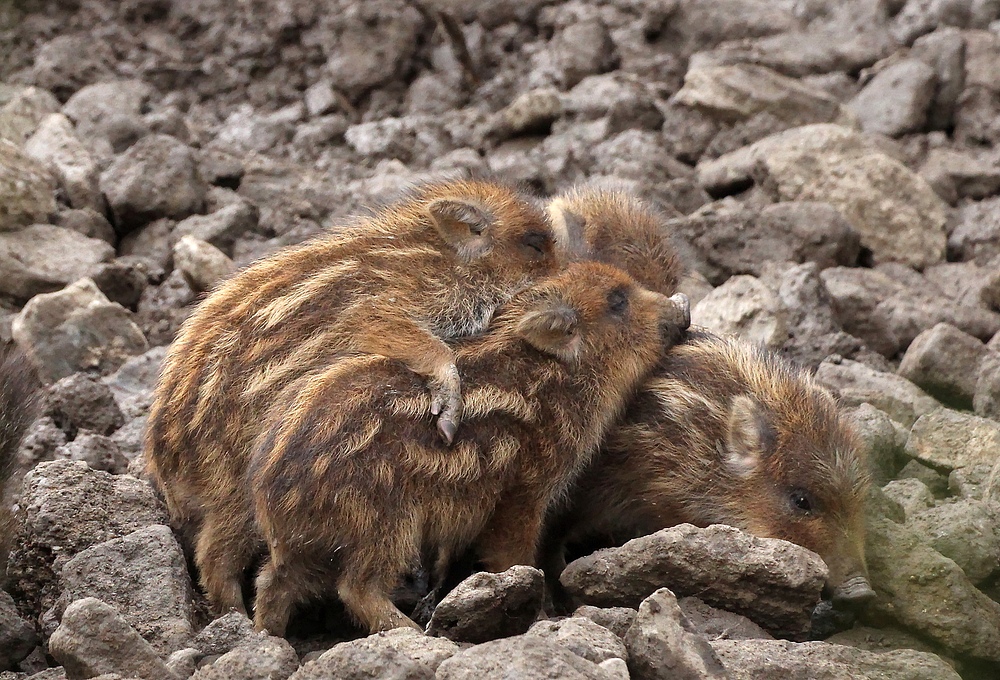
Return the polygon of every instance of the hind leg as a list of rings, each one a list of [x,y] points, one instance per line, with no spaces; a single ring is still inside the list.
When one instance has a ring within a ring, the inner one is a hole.
[[[245,570],[250,566],[258,549],[258,542],[246,512],[237,511],[228,514],[220,512],[209,512],[206,516],[196,542],[194,560],[199,572],[201,583],[214,607],[218,613],[225,613],[233,609],[247,615],[247,609],[243,598],[242,583]]]
[[[484,530],[477,540],[477,551],[484,567],[490,572],[500,572],[518,564],[536,566],[536,554],[541,532],[546,502],[525,489],[508,491],[498,504]]]
[[[277,565],[274,560],[269,558],[262,568],[256,580],[256,597],[254,611],[254,621],[256,630],[265,630],[271,635],[283,637],[295,606],[321,593],[324,589],[320,587],[322,576],[307,568],[305,559],[296,559],[293,563],[283,562]]]

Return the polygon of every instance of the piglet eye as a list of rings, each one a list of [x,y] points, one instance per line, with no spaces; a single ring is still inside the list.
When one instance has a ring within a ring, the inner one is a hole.
[[[621,315],[625,313],[628,308],[629,304],[628,292],[623,288],[615,288],[608,293],[608,308],[611,313],[617,315]]]
[[[813,510],[813,503],[808,493],[800,489],[795,489],[790,492],[790,501],[795,509],[803,513],[811,513]]]

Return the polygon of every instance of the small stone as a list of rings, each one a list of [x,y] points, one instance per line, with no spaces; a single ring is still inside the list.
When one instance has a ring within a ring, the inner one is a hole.
[[[980,364],[988,351],[981,341],[946,323],[941,323],[917,336],[908,348],[897,372],[943,403],[958,409],[971,409],[980,372]]]
[[[236,267],[232,260],[217,248],[206,242],[189,235],[181,237],[174,247],[174,257],[175,267],[180,271],[194,291],[199,292],[210,291],[235,273]]]
[[[935,468],[950,470],[976,464],[991,464],[996,461],[1000,445],[1000,422],[943,408],[939,408],[922,415],[913,425],[905,448],[909,455]]]
[[[771,635],[760,626],[748,618],[731,612],[709,606],[697,597],[686,597],[678,600],[678,604],[687,622],[687,630],[706,636],[709,640],[720,639],[772,639]]]
[[[919,173],[943,199],[954,205],[962,198],[981,200],[1000,192],[1000,168],[995,164],[980,160],[970,153],[946,148],[936,148],[929,151]]]
[[[849,105],[860,121],[863,131],[895,136],[921,131],[926,124],[929,107],[934,97],[937,78],[934,69],[918,59],[904,59],[878,72]]]
[[[973,398],[973,407],[976,414],[985,417],[1000,421],[1000,352],[988,350],[979,367],[979,375],[976,382],[975,392]]]
[[[269,636],[233,649],[220,657],[212,663],[200,669],[192,676],[192,680],[287,680],[299,667],[298,657],[291,645],[284,639]]]
[[[531,626],[541,609],[544,586],[544,578],[541,572],[531,567],[520,565],[498,574],[480,572],[466,579],[441,600],[434,612],[428,627],[428,634],[446,637],[454,641],[479,643],[523,633]]]
[[[906,478],[891,481],[881,488],[883,493],[902,507],[906,517],[927,509],[934,507],[934,495],[928,486],[918,478]]]
[[[0,233],[15,230],[34,223],[46,222],[49,215],[56,212],[56,204],[54,194],[57,184],[56,179],[45,166],[27,154],[14,144],[4,139],[0,139],[0,204],[3,208],[0,212]]]
[[[867,402],[884,412],[893,420],[906,427],[911,426],[918,418],[941,406],[938,402],[907,380],[895,374],[877,370],[859,362],[845,359],[829,359],[820,364],[816,374],[817,381],[822,385],[836,392],[845,406],[857,406]]]
[[[5,232],[0,231],[0,293],[26,301],[39,294],[53,292],[86,276],[101,263],[111,260],[114,256],[114,248],[106,242],[87,237],[73,230],[46,224],[36,224],[15,231]]]
[[[61,114],[54,113],[42,120],[34,134],[26,142],[24,148],[26,153],[52,169],[72,207],[77,208],[90,208],[97,211],[103,211],[105,203],[98,184],[99,170],[97,162],[77,136],[68,118]]]
[[[124,474],[127,470],[129,461],[121,451],[115,441],[108,437],[94,433],[80,432],[73,441],[58,448],[55,453],[55,459],[60,459],[85,462],[90,468],[107,472],[113,474]]]
[[[433,678],[436,670],[446,660],[460,651],[458,645],[446,639],[428,637],[413,629],[401,628],[336,645],[305,665],[293,676],[293,680],[321,680],[327,678],[342,678],[346,680],[378,677],[415,679],[420,678]]]
[[[637,680],[659,680],[665,678],[703,679],[728,677],[706,637],[689,631],[689,624],[681,611],[673,592],[662,587],[645,599],[639,607],[637,617],[625,637],[628,650],[628,665],[631,677]]]
[[[343,97],[336,92],[328,80],[320,80],[310,86],[304,93],[304,103],[309,117],[315,117],[331,113],[343,107],[344,101]]]
[[[874,475],[876,484],[883,484],[895,478],[896,474],[908,459],[905,453],[905,444],[908,433],[903,427],[893,422],[887,414],[869,403],[863,403],[853,408],[845,409],[844,413],[852,422],[862,444],[858,455],[867,462]]]
[[[1000,504],[969,499],[946,503],[907,514],[907,524],[927,538],[931,546],[941,554],[955,561],[973,583],[982,584],[1000,569],[1000,532],[996,531],[1000,523]]]
[[[0,668],[6,669],[13,668],[29,655],[39,642],[33,625],[23,619],[19,616],[13,600],[5,591],[0,590]]]
[[[154,650],[124,619],[114,608],[95,598],[86,598],[74,602],[66,609],[61,622],[49,641],[49,653],[66,668],[67,677],[74,679],[89,678],[112,672],[123,673],[127,676],[149,680],[167,679],[172,680],[177,679],[160,659]]]
[[[93,376],[81,373],[77,373],[57,381],[50,389],[45,413],[51,416],[56,424],[71,437],[75,437],[78,430],[82,429],[108,436],[125,422],[124,416],[114,398],[112,391],[103,383]]]
[[[628,607],[609,607],[605,608],[583,605],[578,608],[573,612],[573,616],[586,618],[606,628],[620,638],[623,638],[634,621],[638,611]]]
[[[135,418],[146,414],[151,404],[163,361],[167,351],[165,347],[156,347],[141,355],[130,359],[115,373],[102,380],[110,388],[115,400],[127,418]]]
[[[194,215],[183,220],[176,225],[173,231],[175,238],[189,235],[209,243],[229,255],[236,240],[247,233],[257,228],[259,217],[259,211],[254,205],[236,195],[229,203],[206,215]],[[218,190],[209,194],[210,198],[218,197]]]
[[[755,277],[743,275],[733,277],[706,295],[692,310],[692,322],[720,334],[738,335],[745,340],[772,348],[779,348],[788,338],[786,311],[775,294]]]
[[[73,209],[64,210],[59,212],[53,222],[57,226],[66,228],[81,234],[86,237],[104,241],[113,247],[117,241],[117,236],[113,228],[103,214],[88,208],[79,210]]]
[[[112,153],[120,153],[148,131],[140,118],[154,92],[151,86],[139,80],[117,80],[94,83],[80,89],[64,104],[63,113],[74,121],[81,137],[92,140],[101,139]]]
[[[563,108],[558,91],[552,88],[541,88],[519,94],[514,100],[498,113],[493,126],[495,135],[502,139],[547,131],[553,122],[562,114]]]
[[[227,614],[214,620],[198,633],[193,643],[194,647],[200,650],[203,655],[208,656],[225,654],[235,648],[249,643],[266,636],[264,633],[256,632],[252,623],[247,616],[239,612],[232,611]]]
[[[135,308],[150,280],[150,263],[145,259],[125,256],[109,262],[97,265],[89,276],[110,301],[131,309]]]
[[[587,618],[575,616],[557,621],[549,620],[535,622],[525,635],[538,637],[555,641],[582,657],[597,664],[612,658],[627,660],[628,653],[621,639],[605,627],[598,624]]]
[[[993,197],[977,202],[970,202],[958,208],[955,218],[955,226],[948,239],[948,251],[952,258],[964,261],[972,261],[982,265],[989,263],[992,259],[1000,255],[1000,197]]]
[[[620,677],[577,655],[556,642],[533,636],[523,635],[475,645],[456,654],[442,663],[433,677],[439,680],[501,680],[505,678],[517,678],[521,680],[544,680],[557,678],[568,680],[616,680]],[[433,676],[417,675],[401,675],[397,677],[415,680]]]
[[[48,91],[35,87],[27,87],[20,90],[0,107],[0,137],[20,147],[33,134],[39,124],[47,115],[58,112],[60,107],[59,101]]]
[[[199,650],[192,648],[185,648],[176,651],[170,654],[165,663],[169,670],[180,678],[190,678],[197,669],[197,664],[201,659],[203,655]]]
[[[937,82],[933,99],[928,112],[928,128],[935,130],[946,130],[952,128],[955,105],[965,86],[965,66],[966,44],[961,31],[946,27],[939,27],[939,29],[916,40],[908,56],[920,59],[934,69]]]

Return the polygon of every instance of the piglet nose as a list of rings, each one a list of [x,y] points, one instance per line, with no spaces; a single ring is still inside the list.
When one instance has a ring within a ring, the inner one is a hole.
[[[864,576],[859,575],[849,579],[835,589],[832,598],[835,607],[840,608],[858,608],[876,597],[876,593],[871,587],[868,581]]]

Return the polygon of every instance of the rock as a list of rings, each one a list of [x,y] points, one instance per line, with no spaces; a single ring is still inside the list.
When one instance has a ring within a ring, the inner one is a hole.
[[[953,205],[963,198],[981,200],[1000,192],[1000,166],[978,159],[970,153],[944,148],[936,148],[929,151],[919,173],[934,189],[940,197]],[[958,219],[963,221],[966,212],[976,213],[976,209],[965,206],[959,208]],[[952,246],[952,237],[948,237],[950,253],[961,247],[955,239],[956,246]],[[966,232],[972,231],[975,227],[974,222],[965,227]]]
[[[874,482],[881,485],[893,479],[908,458],[905,453],[905,444],[908,433],[903,427],[893,422],[887,414],[869,403],[863,403],[853,408],[844,409],[844,415],[850,419],[861,442],[859,454],[867,463],[874,476]]]
[[[115,373],[103,379],[104,383],[110,388],[116,402],[127,417],[134,418],[146,414],[152,402],[154,391],[166,352],[166,347],[156,347],[139,356],[131,358]]]
[[[1000,352],[988,351],[979,366],[979,373],[973,398],[973,407],[976,414],[985,417],[1000,421]]]
[[[762,66],[750,64],[690,67],[684,77],[684,85],[674,96],[674,102],[704,111],[721,122],[730,124],[748,119],[757,114],[766,112],[780,119],[788,127],[817,123],[853,124],[853,117],[832,95]]]
[[[412,629],[397,629],[337,645],[305,665],[293,676],[294,680],[319,680],[323,678],[335,678],[356,679],[375,677],[400,678],[433,678],[438,667],[446,660],[460,651],[458,645],[446,639],[428,637]]]
[[[712,646],[732,680],[752,680],[763,677],[778,677],[797,680],[812,678],[850,678],[854,680],[880,680],[887,677],[896,680],[959,680],[959,675],[944,661],[933,654],[906,649],[886,652],[871,652],[841,645],[818,642],[795,643],[782,640],[766,641],[721,640],[712,640]]]
[[[728,199],[704,206],[689,216],[668,221],[669,229],[693,249],[691,264],[714,285],[720,285],[731,276],[740,274],[763,275],[765,262],[816,262],[821,269],[839,265],[850,266],[857,262],[860,246],[858,234],[836,209],[824,203],[793,202],[770,205],[758,210]]]
[[[147,288],[144,292],[137,307],[138,320],[151,345],[158,346],[170,344],[181,325],[192,312],[197,295],[179,270],[174,270],[160,285]]]
[[[645,599],[639,607],[638,615],[625,637],[629,653],[628,664],[630,677],[640,680],[657,680],[667,678],[695,679],[728,677],[706,637],[687,631],[688,624],[673,593],[665,588],[661,588]]]
[[[196,672],[198,662],[202,659],[203,655],[199,650],[192,648],[184,648],[170,654],[166,661],[166,665],[170,671],[180,678],[189,678]]]
[[[878,317],[884,319],[889,331],[899,340],[901,349],[905,349],[920,333],[942,322],[949,323],[965,333],[981,339],[990,339],[1000,328],[1000,314],[978,307],[962,304],[956,304],[945,297],[917,289],[910,289],[894,295],[878,304],[874,313]]]
[[[246,615],[236,611],[232,611],[227,614],[211,622],[196,635],[193,646],[201,651],[206,656],[216,655],[220,656],[238,647],[266,637],[266,633],[255,631],[253,624]]]
[[[217,248],[206,242],[189,235],[181,238],[174,246],[174,260],[175,266],[181,273],[195,292],[203,292],[210,291],[237,271],[236,267],[232,260]]]
[[[193,612],[191,579],[180,546],[168,527],[163,525],[152,525],[118,538],[95,545],[80,552],[63,566],[60,575],[63,601],[70,602],[89,597],[94,597],[114,607],[135,630],[140,633],[161,657],[191,645],[194,634],[192,626]]]
[[[943,408],[939,408],[922,415],[913,425],[906,446],[907,454],[937,469],[943,468],[948,470],[978,464],[992,464],[997,458],[997,452],[1000,448],[1000,422]]]
[[[97,265],[89,276],[110,301],[117,303],[127,308],[135,308],[150,280],[150,266],[147,260],[127,256],[122,258],[117,258],[110,262]]]
[[[679,600],[678,604],[687,622],[686,629],[692,632],[705,636],[710,640],[723,638],[728,639],[772,639],[771,635],[758,625],[746,617],[734,613],[709,606],[697,597],[686,597]]]
[[[5,139],[20,147],[34,132],[41,121],[48,115],[59,111],[60,105],[53,95],[45,90],[35,87],[22,88],[0,107],[0,139]]]
[[[884,308],[876,315],[877,304],[904,290],[902,285],[881,271],[861,268],[835,267],[821,271],[820,275],[828,293],[831,297],[837,320],[847,332],[860,338],[872,349],[887,357],[895,355],[902,343],[890,328],[890,322]]]
[[[609,133],[616,133],[627,129],[658,130],[663,126],[665,118],[659,107],[659,96],[654,87],[643,80],[619,70],[604,74],[588,76],[561,97],[561,110],[577,120],[591,120],[607,118]]]
[[[984,492],[990,480],[991,468],[990,464],[978,464],[953,470],[948,476],[948,487],[950,495],[963,499],[988,500]]]
[[[937,82],[933,99],[928,112],[928,128],[936,130],[946,130],[952,127],[955,104],[965,85],[965,41],[961,32],[954,29],[942,28],[917,39],[908,56],[916,57],[934,69]]]
[[[121,451],[116,442],[109,437],[83,431],[79,433],[77,437],[71,442],[60,446],[55,452],[55,459],[85,462],[90,468],[107,472],[113,474],[124,474],[128,467],[129,461]]]
[[[869,607],[873,615],[887,616],[924,638],[933,641],[953,653],[996,661],[1000,658],[1000,605],[975,588],[957,564],[933,550],[918,533],[906,526],[883,520],[869,522],[867,557],[872,586],[879,596]]]
[[[916,479],[923,483],[931,492],[936,499],[945,497],[949,494],[948,475],[941,472],[912,458],[898,473],[898,480]],[[893,521],[902,522],[904,519],[885,516]]]
[[[79,210],[73,209],[62,210],[58,213],[53,221],[54,225],[66,228],[79,233],[86,237],[101,240],[113,246],[118,240],[113,228],[103,214],[88,208]]]
[[[223,655],[211,664],[200,669],[192,676],[192,680],[284,680],[292,675],[299,666],[298,657],[291,645],[284,639],[269,636],[236,648]]]
[[[826,566],[814,553],[795,545],[775,539],[759,539],[732,527],[714,525],[704,529],[684,524],[630,541],[620,548],[602,550],[569,564],[559,579],[570,594],[585,603],[597,606],[635,606],[663,584],[669,584],[674,593],[695,595],[712,605],[747,616],[770,632],[791,637],[803,637],[809,629],[809,613],[818,600],[827,574]]]
[[[895,137],[908,133],[921,132],[926,125],[929,107],[933,100],[937,83],[936,73],[932,67],[917,59],[903,59],[877,73],[848,105],[857,116],[864,131]]]
[[[61,623],[49,641],[49,653],[66,668],[67,677],[73,680],[98,676],[105,673],[123,673],[127,676],[147,680],[176,679],[153,649],[125,620],[115,609],[95,598],[86,598],[73,603],[66,609]]]
[[[948,324],[941,323],[917,336],[907,350],[899,367],[898,373],[909,380],[946,405],[961,409],[971,409],[982,360],[988,351],[981,341]]]
[[[25,153],[49,167],[59,179],[60,186],[68,199],[71,206],[78,209],[87,208],[100,212],[104,210],[104,200],[99,187],[99,171],[97,162],[77,136],[68,118],[61,114],[55,113],[46,117],[39,125],[37,130],[26,143],[24,147]]]
[[[32,82],[38,86],[51,91],[58,98],[63,101],[83,86],[111,75],[114,54],[110,46],[103,42],[94,40],[92,35],[82,33],[74,34],[57,36],[41,45],[37,50],[31,70]]]
[[[973,583],[980,585],[1000,569],[1000,533],[996,530],[1000,523],[1000,504],[975,500],[960,500],[923,509],[907,515],[907,524],[924,536],[935,550],[956,563]]]
[[[941,406],[938,402],[907,380],[894,374],[876,370],[857,361],[832,358],[820,364],[816,374],[817,381],[822,385],[836,392],[845,406],[856,406],[866,402],[885,412],[890,418],[906,427],[910,426],[921,416]]]
[[[333,88],[329,80],[324,79],[313,83],[305,92],[303,96],[303,102],[310,117],[315,117],[331,113],[344,107],[345,102],[342,95],[338,94]]]
[[[78,430],[82,429],[109,436],[126,421],[116,401],[110,388],[95,377],[80,372],[57,381],[50,389],[45,413],[51,416],[56,425],[65,431],[69,437],[75,437]]]
[[[14,231],[0,233],[0,293],[26,301],[39,294],[53,292],[88,275],[100,263],[110,261],[114,256],[114,248],[104,241],[87,237],[73,230],[46,224],[36,224]]]
[[[754,277],[742,275],[733,277],[704,297],[692,310],[692,322],[696,325],[703,326],[716,333],[737,335],[745,340],[774,348],[780,347],[788,338],[786,319],[786,311],[777,297],[770,289]]]
[[[24,522],[19,528],[7,568],[13,595],[31,611],[41,612],[53,605],[56,576],[69,559],[93,545],[125,536],[141,528],[156,524],[166,524],[166,512],[147,484],[129,476],[115,476],[88,468],[83,462],[56,461],[39,464],[25,476],[20,503]]]
[[[581,617],[586,618],[608,629],[618,637],[623,638],[634,621],[638,610],[627,607],[616,607],[602,608],[589,605],[582,605],[573,612],[573,617]]]
[[[937,197],[923,179],[883,152],[881,145],[872,143],[869,138],[843,127],[830,124],[817,124],[796,128],[771,136],[698,167],[699,182],[714,196],[754,182],[761,184],[779,201],[816,201],[828,203],[840,211],[859,233],[863,245],[872,251],[877,261],[899,261],[921,268],[943,260],[948,206]]]
[[[924,482],[916,478],[908,478],[890,481],[882,487],[883,493],[902,507],[906,518],[934,506],[934,495]]]
[[[524,636],[528,637],[533,636],[557,642],[574,653],[594,663],[599,664],[609,659],[616,658],[626,661],[629,657],[626,647],[622,640],[607,628],[584,617],[575,616],[557,621],[547,620],[535,622]]]
[[[544,586],[544,579],[541,572],[531,567],[518,565],[498,574],[480,572],[466,579],[441,600],[434,612],[428,627],[428,634],[445,637],[458,642],[469,642],[478,643],[519,634],[527,631],[541,610]]]
[[[23,619],[19,616],[12,598],[4,591],[0,590],[0,669],[9,669],[13,668],[29,655],[39,642],[33,625]]]
[[[207,215],[193,215],[179,222],[173,229],[174,238],[181,238],[188,235],[211,244],[227,255],[231,255],[234,242],[248,232],[256,229],[259,218],[259,212],[255,206],[237,196],[233,202]]]
[[[13,322],[12,333],[19,345],[26,350],[45,381],[51,382],[81,370],[95,370],[102,375],[118,369],[129,357],[144,353],[148,348],[145,337],[133,321],[129,312],[119,305],[111,302],[99,291],[92,280],[84,278],[60,291],[33,297]]]
[[[53,175],[44,165],[22,151],[19,147],[8,141],[0,138],[0,205],[5,206],[0,213],[0,233],[15,230],[34,223],[46,222],[49,215],[56,212],[56,204],[54,194],[57,184]]]
[[[252,105],[245,103],[240,105],[227,116],[212,143],[213,148],[221,148],[228,152],[242,155],[252,152],[265,153],[285,144],[293,138],[295,126],[303,116],[304,112],[301,104],[296,103],[270,114],[258,113]]]
[[[121,153],[141,137],[149,132],[141,118],[154,91],[149,85],[139,80],[122,80],[97,83],[83,87],[67,100],[62,112],[74,121],[80,136],[89,140],[92,146],[105,145],[104,153]]]
[[[992,259],[1000,255],[1000,196],[977,202],[971,202],[958,208],[955,218],[955,227],[948,239],[948,251],[951,258],[965,261],[972,261],[982,265],[989,263]]]
[[[499,139],[503,139],[548,131],[554,121],[562,114],[563,108],[558,91],[552,88],[538,88],[521,94],[497,114],[490,131]]]
[[[525,680],[541,680],[551,678],[574,680],[612,680],[620,677],[570,651],[559,643],[534,636],[523,635],[480,644],[459,652],[442,663],[434,677],[438,680],[500,680],[504,678],[517,678]],[[428,675],[398,675],[402,678],[415,678],[433,677]]]
[[[643,130],[626,130],[599,142],[589,151],[593,156],[593,166],[606,175],[614,177],[616,181],[631,180],[656,184],[672,178],[683,178],[691,175],[690,168],[673,158],[662,146],[659,133]]]
[[[613,69],[618,60],[607,26],[598,18],[587,18],[572,23],[557,33],[549,43],[548,48],[556,81],[563,89],[571,88],[580,82],[585,77],[606,72]]]
[[[101,175],[100,185],[107,198],[120,232],[125,233],[159,218],[182,219],[203,209],[208,184],[199,176],[197,161],[190,147],[167,135],[153,134],[141,139],[113,162]]]

